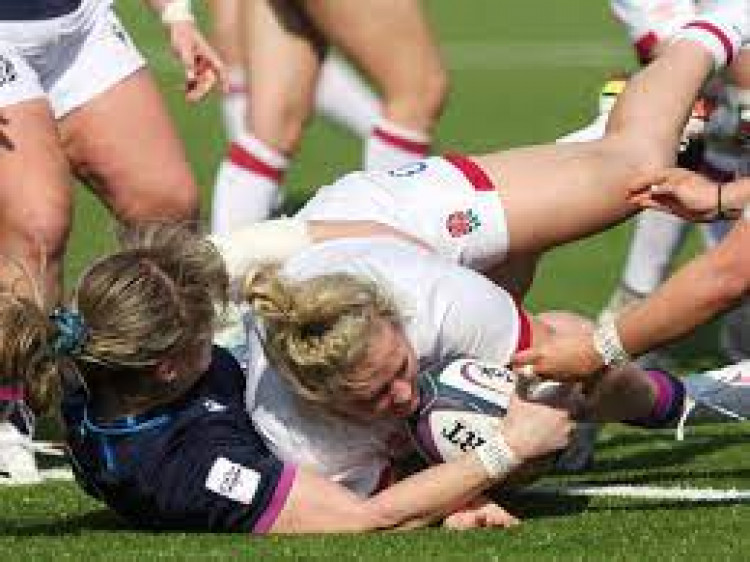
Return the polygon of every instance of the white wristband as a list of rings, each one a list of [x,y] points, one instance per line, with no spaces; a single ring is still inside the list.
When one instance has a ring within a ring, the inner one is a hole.
[[[506,476],[521,464],[514,452],[500,433],[495,433],[493,438],[489,440],[475,450],[479,460],[489,476],[493,479],[497,479]]]
[[[162,9],[160,15],[162,22],[167,25],[183,22],[194,22],[195,19],[191,9],[190,0],[169,0]]]
[[[631,362],[631,357],[623,346],[618,333],[615,321],[616,317],[611,314],[603,314],[593,333],[593,347],[602,359],[605,366],[620,366]]]

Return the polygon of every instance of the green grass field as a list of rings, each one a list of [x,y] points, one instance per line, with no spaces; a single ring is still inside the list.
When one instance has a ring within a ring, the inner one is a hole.
[[[0,489],[0,554],[8,560],[97,559],[232,559],[250,557],[258,560],[307,559],[356,560],[620,560],[747,559],[750,546],[743,524],[750,511],[746,504],[692,503],[654,500],[514,497],[510,504],[526,521],[513,531],[446,532],[439,529],[371,535],[249,538],[245,536],[134,532],[122,526],[114,515],[82,494],[73,483],[52,483],[37,487]],[[453,82],[452,96],[438,131],[438,148],[480,153],[519,144],[546,141],[577,127],[593,114],[598,86],[610,71],[633,66],[624,35],[610,19],[604,0],[545,1],[473,0],[467,3],[436,0],[426,2],[444,49]],[[685,442],[675,442],[670,432],[650,433],[614,427],[603,432],[595,468],[583,474],[545,479],[545,483],[632,484],[710,488],[750,488],[750,459],[747,454],[746,425],[724,425],[692,427]],[[533,309],[564,308],[592,314],[601,306],[618,275],[629,230],[624,226],[592,239],[551,253],[545,260],[528,305]],[[120,0],[122,14],[157,73],[180,128],[208,205],[213,174],[223,148],[216,101],[187,108],[180,98],[181,69],[170,61],[158,24],[142,11],[139,0]],[[312,186],[319,185],[358,165],[359,142],[331,125],[316,120],[290,175],[290,210],[310,195]],[[97,203],[82,189],[66,271],[69,282],[92,257],[111,247],[111,221]],[[721,360],[716,351],[714,327],[708,327],[674,349],[682,369],[716,365]]]

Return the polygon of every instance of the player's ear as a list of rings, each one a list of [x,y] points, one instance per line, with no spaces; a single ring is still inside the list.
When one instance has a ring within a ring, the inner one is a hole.
[[[155,378],[159,381],[165,383],[171,383],[175,381],[178,375],[178,368],[173,359],[164,359],[158,363],[155,369]]]

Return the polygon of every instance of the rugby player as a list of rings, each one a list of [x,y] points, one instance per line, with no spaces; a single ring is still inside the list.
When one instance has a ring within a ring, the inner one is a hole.
[[[278,458],[269,452],[244,411],[244,374],[230,354],[210,343],[218,304],[225,302],[229,283],[222,258],[212,243],[177,226],[148,227],[131,233],[120,250],[97,261],[85,271],[76,286],[71,303],[48,314],[39,303],[7,292],[0,298],[0,320],[7,334],[0,342],[0,364],[14,365],[26,376],[33,391],[62,379],[64,388],[63,411],[72,463],[78,480],[87,492],[106,503],[132,526],[153,530],[216,531],[245,533],[355,531],[426,525],[460,508],[486,488],[502,481],[520,463],[566,446],[571,426],[569,415],[560,409],[513,398],[502,428],[488,444],[452,462],[416,475],[364,500],[304,466]],[[508,524],[505,512],[487,504],[463,514],[461,526],[491,526]]]
[[[212,42],[227,67],[228,89],[222,96],[221,107],[225,134],[229,140],[235,139],[245,130],[247,98],[246,66],[249,55],[246,51],[249,43],[249,21],[243,10],[252,9],[253,0],[213,0],[208,3],[213,13],[213,23]],[[334,53],[328,53],[323,61],[315,91],[315,110],[363,139],[369,134],[379,116],[380,110],[378,98],[347,62]],[[225,195],[221,193],[214,196],[213,213],[216,232],[223,232],[224,214],[230,213],[238,196],[230,192]]]
[[[447,92],[447,74],[419,0],[379,0],[351,3],[330,1],[256,0],[248,13],[249,47],[247,132],[232,141],[217,176],[215,192],[231,199],[232,203],[218,202],[226,210],[222,221],[214,226],[216,232],[226,232],[242,225],[270,217],[277,203],[286,169],[299,144],[305,124],[311,113],[322,62],[329,43],[336,46],[372,80],[382,97],[382,115],[367,136],[364,152],[364,169],[387,169],[425,156],[429,152],[431,131],[441,111]]]
[[[112,10],[112,0],[4,0],[0,5],[0,232],[0,253],[7,258],[0,263],[0,273],[10,285],[14,273],[9,261],[20,260],[44,277],[41,289],[50,307],[58,301],[62,258],[70,227],[74,189],[71,174],[88,185],[119,220],[130,221],[149,218],[182,219],[198,217],[198,191],[182,148],[146,64]],[[185,69],[186,96],[190,100],[200,100],[222,76],[222,67],[196,27],[185,0],[149,0],[149,4],[162,16],[172,47]],[[14,482],[33,482],[39,479],[31,452],[28,429],[0,421],[0,475]],[[0,393],[6,398],[22,398],[19,390],[9,387]],[[0,382],[16,376],[6,369]],[[32,419],[26,410],[16,419]]]
[[[576,315],[561,313],[533,316],[520,308],[508,293],[483,276],[403,241],[360,238],[323,242],[288,259],[280,271],[262,271],[249,281],[246,292],[256,316],[249,318],[251,343],[248,370],[247,404],[252,420],[272,451],[280,457],[310,466],[363,495],[373,494],[392,472],[400,457],[410,450],[403,419],[415,413],[419,405],[419,375],[456,357],[470,357],[501,365],[508,364],[515,351],[526,348],[531,341],[542,341],[553,331],[580,333],[587,322]],[[580,420],[630,421],[648,427],[671,425],[682,410],[683,390],[679,382],[663,372],[644,372],[634,367],[607,373],[588,396],[573,396],[577,389],[568,389]]]

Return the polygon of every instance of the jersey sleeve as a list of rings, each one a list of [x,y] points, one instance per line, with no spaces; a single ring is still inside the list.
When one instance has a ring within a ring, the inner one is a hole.
[[[227,416],[218,416],[209,423],[202,422],[188,431],[172,451],[166,451],[153,477],[155,501],[160,512],[178,528],[190,528],[213,531],[265,533],[270,529],[284,506],[297,471],[293,465],[285,464],[273,457],[249,424],[237,424]]]

